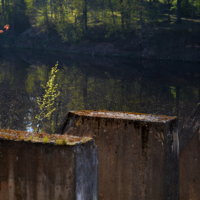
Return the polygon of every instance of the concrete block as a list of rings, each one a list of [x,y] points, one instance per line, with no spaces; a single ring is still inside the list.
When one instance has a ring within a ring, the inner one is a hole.
[[[98,162],[97,157],[97,148],[95,145],[93,140],[89,138],[82,138],[66,136],[62,137],[57,135],[39,134],[33,134],[17,131],[0,130],[0,200],[65,200],[63,199],[72,200],[98,200],[97,189],[97,183],[98,177],[97,166]]]
[[[182,129],[181,129],[179,134],[180,142],[180,199],[183,200],[199,200],[200,198],[200,169],[199,171],[200,163],[200,104],[198,104],[196,108],[191,114],[184,124]]]
[[[182,129],[181,129],[179,133],[180,147],[180,156],[184,150],[188,144],[189,144],[191,140],[198,131],[200,127],[200,104],[198,104],[194,111],[193,111],[184,124]]]
[[[98,167],[99,177],[99,200],[157,200],[179,200],[179,184],[178,135],[178,126],[176,117],[159,116],[135,113],[100,111],[70,111],[56,132],[60,133],[82,137],[83,136],[93,137],[98,148],[99,168]]]
[[[200,144],[199,135],[200,134],[196,133],[182,152],[180,156],[180,199],[183,200],[199,200],[200,198],[200,169]]]

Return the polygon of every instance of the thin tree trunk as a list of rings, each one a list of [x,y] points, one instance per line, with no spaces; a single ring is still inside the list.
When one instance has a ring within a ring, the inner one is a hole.
[[[124,8],[123,7],[125,6],[122,5],[123,1],[124,0],[120,0],[121,10],[121,29],[124,30]]]
[[[53,4],[52,0],[50,0],[50,4],[51,16],[51,21],[53,18],[53,8],[52,4]]]
[[[15,20],[12,27],[12,32],[14,30],[15,26],[18,22],[18,16],[22,9],[24,4],[24,1],[22,1],[19,9],[15,17]]]
[[[170,22],[170,5],[169,0],[168,1],[168,22]]]
[[[198,103],[200,103],[200,87],[198,90]]]
[[[48,23],[48,14],[47,11],[48,13],[47,8],[47,2],[44,0],[43,1],[43,6],[44,10],[45,18],[46,23]]]
[[[139,97],[139,112],[142,112],[142,99],[143,87],[142,82],[142,78],[141,76],[140,84]]]
[[[180,92],[180,87],[176,87],[176,115],[179,116],[179,106]]]
[[[84,76],[83,92],[83,95],[85,106],[86,111],[88,108],[88,102],[87,101],[88,97],[87,93],[88,85],[88,77],[86,72]]]
[[[39,124],[37,128],[37,133],[39,133],[40,128],[41,124],[41,120],[39,120]]]
[[[126,22],[126,29],[129,30],[130,28],[131,20],[131,16],[130,12],[131,14],[130,9],[131,5],[130,0],[127,0],[127,4],[126,15],[126,20],[125,18]]]
[[[109,0],[109,5],[112,12],[113,24],[114,24],[115,36],[116,36],[115,24],[115,20],[113,12],[113,8],[112,5],[111,0]]]
[[[64,22],[64,15],[63,4],[62,0],[59,1],[60,13],[60,17],[62,22]]]
[[[76,13],[75,16],[75,30],[76,28],[77,20]]]
[[[88,29],[87,24],[87,0],[84,0],[84,8],[83,13],[84,17],[85,31],[86,33],[87,31],[87,27]]]
[[[4,0],[1,0],[2,6],[2,10],[3,20],[3,24],[5,24],[5,19],[4,12],[5,12],[4,9],[5,11]]]
[[[57,9],[56,5],[55,0],[53,0],[54,14],[54,19],[56,20],[58,18]]]
[[[180,23],[181,21],[181,4],[180,6],[181,0],[177,0],[177,21],[175,22]]]
[[[193,25],[194,11],[194,0],[192,2],[192,17],[191,15],[192,21],[192,33],[191,31],[192,38],[191,36],[192,42],[191,40],[192,45],[194,45],[193,36]]]
[[[141,39],[142,37],[143,28],[142,19],[142,5],[143,7],[142,3],[143,5],[143,0],[140,0],[140,27]]]

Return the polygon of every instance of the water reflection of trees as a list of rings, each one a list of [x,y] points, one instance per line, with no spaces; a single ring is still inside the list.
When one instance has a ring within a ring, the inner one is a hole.
[[[125,73],[112,73],[112,70],[104,70],[96,68],[92,71],[91,65],[88,69],[74,62],[69,65],[61,64],[57,77],[57,81],[59,84],[59,89],[61,93],[56,100],[56,110],[52,115],[51,120],[44,120],[43,131],[49,132],[53,132],[56,126],[63,118],[69,110],[80,110],[84,109],[138,112],[169,115],[179,115],[181,125],[195,107],[198,101],[199,96],[199,92],[198,88],[185,86],[183,87],[172,86],[161,84],[154,79],[146,76],[144,72],[140,76],[138,71],[138,74],[134,76],[130,70]],[[0,76],[0,88],[1,92],[0,99],[0,124],[1,128],[8,128],[25,130],[30,122],[32,127],[35,130],[38,122],[35,117],[39,110],[36,102],[36,98],[42,96],[44,91],[40,85],[46,83],[51,66],[46,64],[32,65],[24,68],[19,72],[17,67],[11,62],[9,63],[1,62],[0,68],[3,75]],[[135,75],[137,70],[133,68]]]
[[[175,96],[173,88],[161,85],[156,85],[147,80],[141,80],[141,78],[127,79],[124,77],[114,77],[106,71],[105,75],[100,77],[87,74],[85,71],[77,67],[67,67],[64,64],[58,73],[58,80],[60,87],[61,94],[56,101],[57,109],[52,117],[51,122],[46,122],[45,129],[46,131],[50,131],[50,123],[52,128],[51,131],[53,131],[55,127],[63,118],[69,110],[78,110],[87,109],[121,111],[138,112],[171,115],[177,115],[180,111],[180,122],[184,121],[195,106],[197,102],[198,90],[190,88],[184,88],[180,89],[180,93],[178,101],[176,95],[177,91],[175,87]],[[39,91],[36,85],[34,85],[35,90]]]
[[[28,121],[29,110],[29,106],[30,102],[26,91],[25,89],[25,85],[21,83],[20,78],[23,78],[19,76],[16,76],[20,74],[16,73],[15,66],[5,61],[1,63],[0,68],[1,71],[0,82],[0,127],[4,129],[5,128],[24,130],[26,128]]]

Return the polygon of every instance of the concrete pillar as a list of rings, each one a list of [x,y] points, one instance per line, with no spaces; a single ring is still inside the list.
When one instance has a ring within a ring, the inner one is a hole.
[[[179,184],[178,135],[177,117],[173,117],[159,116],[135,113],[134,113],[99,111],[70,111],[60,127],[57,131],[57,133],[64,133],[69,135],[93,137],[98,148],[99,168],[98,167],[99,177],[99,200],[157,200],[179,200]]]
[[[199,133],[197,132],[190,141],[189,143],[182,152],[180,156],[180,199],[183,200],[199,200],[200,198],[200,148]]]
[[[200,104],[198,104],[197,107],[191,114],[184,124],[182,129],[180,131],[180,164],[180,199],[183,200],[199,200],[200,198],[200,169],[199,171],[200,165]]]
[[[63,199],[71,200],[98,200],[97,185],[98,176],[97,167],[98,162],[97,157],[97,148],[95,145],[93,140],[88,141],[84,139],[78,142],[74,142],[70,144],[61,145],[57,145],[53,142],[47,143],[43,143],[37,140],[25,141],[13,141],[16,140],[20,140],[20,137],[10,138],[9,134],[2,135],[0,131],[0,200],[65,200]],[[51,135],[51,138],[56,138],[57,136]]]

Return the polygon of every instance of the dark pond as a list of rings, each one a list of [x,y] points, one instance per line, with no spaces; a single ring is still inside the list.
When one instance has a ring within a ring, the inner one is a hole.
[[[100,110],[121,111],[136,112],[178,116],[180,127],[196,106],[200,98],[200,69],[199,64],[175,62],[135,61],[130,60],[88,56],[47,52],[39,52],[16,50],[18,51],[4,51],[0,53],[0,127],[3,129],[36,130],[38,122],[35,116],[39,113],[39,108],[36,99],[44,94],[44,89],[40,86],[46,84],[51,68],[58,62],[59,71],[57,74],[58,89],[61,93],[55,101],[55,110],[49,119],[45,118],[43,122],[42,130],[50,133],[54,131],[56,126],[63,118],[69,110],[81,110],[85,109],[92,110]]]

